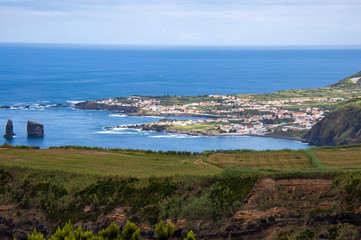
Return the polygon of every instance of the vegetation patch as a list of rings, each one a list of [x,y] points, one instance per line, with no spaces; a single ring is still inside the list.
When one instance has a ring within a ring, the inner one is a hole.
[[[347,148],[325,149],[315,149],[314,151],[318,158],[322,161],[325,166],[332,168],[351,168],[349,167],[360,168],[361,166],[361,148],[359,147],[355,147],[353,148]]]
[[[178,174],[205,175],[211,175],[217,173],[217,170],[207,165],[198,165],[193,163],[200,157],[187,154],[165,153],[152,153],[132,151],[117,151],[113,150],[109,151],[95,149],[67,148],[35,149],[11,148],[2,148],[0,151],[0,164],[8,166],[18,166],[50,170],[61,170],[79,173],[87,173],[101,175],[136,176],[140,177],[173,175]]]
[[[276,151],[272,152],[255,152],[233,153],[215,153],[211,155],[207,158],[207,162],[214,164],[219,167],[223,168],[232,166],[246,168],[262,168],[279,169],[283,169],[287,170],[290,169],[313,168],[310,159],[305,155],[304,151],[290,151],[280,152]]]

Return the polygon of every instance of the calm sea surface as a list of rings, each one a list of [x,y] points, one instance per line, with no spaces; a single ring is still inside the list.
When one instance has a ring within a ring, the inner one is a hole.
[[[43,148],[51,146],[68,145],[96,146],[115,148],[132,148],[141,149],[202,151],[206,149],[235,149],[242,148],[259,149],[306,148],[310,146],[295,141],[256,137],[197,137],[175,134],[168,134],[127,130],[113,131],[104,131],[104,127],[124,124],[145,123],[159,120],[151,117],[119,117],[110,112],[88,111],[76,110],[70,107],[53,108],[48,106],[54,104],[66,104],[70,101],[88,100],[119,96],[140,95],[192,95],[246,93],[260,93],[271,92],[282,89],[323,87],[361,70],[361,50],[308,50],[264,49],[260,50],[242,49],[162,49],[106,48],[67,46],[28,45],[17,45],[1,44],[0,49],[0,105],[17,106],[31,105],[30,109],[0,109],[0,132],[2,136],[8,118],[12,119],[17,138],[10,140],[0,139],[0,145],[6,141],[16,145],[37,145]],[[26,134],[26,123],[28,119],[45,124],[45,137],[41,139],[27,139]],[[43,109],[37,104],[47,105]]]

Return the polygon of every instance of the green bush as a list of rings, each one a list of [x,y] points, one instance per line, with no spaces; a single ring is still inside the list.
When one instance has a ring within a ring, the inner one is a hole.
[[[140,240],[140,231],[139,227],[137,230],[137,226],[129,221],[128,220],[124,228],[121,233],[121,240]]]
[[[186,238],[183,239],[186,240],[195,240],[195,235],[191,229],[190,233],[189,231]]]
[[[69,222],[65,224],[65,226],[61,229],[59,226],[55,233],[51,236],[50,240],[63,240],[74,239],[73,231],[73,227],[70,221]]]
[[[316,231],[312,230],[312,229],[307,228],[302,230],[301,231],[294,235],[294,239],[297,240],[313,240],[315,239],[317,234]]]
[[[280,231],[275,237],[273,240],[290,240],[290,233],[287,231]]]
[[[328,167],[322,163],[322,162],[314,152],[312,149],[308,149],[304,151],[306,156],[311,160],[311,163],[314,168],[322,169],[326,169]]]
[[[28,235],[27,239],[30,240],[46,240],[43,234],[42,233],[38,233],[36,230],[36,228],[35,228],[32,234],[28,234]]]
[[[108,240],[120,240],[121,238],[121,236],[119,234],[119,228],[114,222],[112,223],[111,223],[109,227],[100,231],[98,234],[98,235],[101,239]]]
[[[212,219],[213,209],[211,208],[212,204],[209,194],[207,195],[202,195],[198,197],[193,197],[189,199],[188,200],[182,208],[181,217],[184,218],[191,220],[195,220]]]
[[[358,239],[358,235],[359,235],[356,227],[353,225],[346,223],[338,223],[337,226],[333,227],[329,229],[330,239],[331,240],[344,240],[342,239],[354,240]]]
[[[159,224],[157,224],[155,229],[156,237],[157,240],[167,240],[171,238],[173,236],[174,232],[174,226],[169,222],[167,223],[167,227],[165,228],[162,220],[160,220]]]

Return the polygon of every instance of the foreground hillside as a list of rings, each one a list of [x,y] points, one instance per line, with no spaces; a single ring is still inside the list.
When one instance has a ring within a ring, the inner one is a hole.
[[[320,146],[323,145],[333,146],[336,145],[345,145],[350,144],[361,143],[361,99],[354,99],[349,101],[339,104],[336,109],[323,119],[314,126],[309,132],[304,135],[304,138],[311,144]]]
[[[229,151],[205,152],[198,156],[181,156],[182,153],[162,153],[114,150],[65,148],[47,149],[17,148],[2,146],[0,150],[0,239],[25,239],[35,228],[49,237],[56,229],[71,220],[75,228],[81,225],[84,231],[89,230],[97,233],[114,222],[119,226],[124,226],[127,220],[134,222],[140,229],[141,238],[153,239],[155,226],[160,220],[173,222],[175,228],[174,239],[182,239],[192,229],[198,239],[313,239],[317,236],[321,239],[345,239],[357,238],[361,217],[361,149],[359,145],[334,148],[320,148],[296,151],[266,151],[260,152],[243,150]],[[132,162],[134,169],[141,168],[152,169],[157,166],[156,157],[164,162],[169,161],[166,167],[146,174],[142,171],[132,171]],[[104,168],[100,169],[96,163],[95,156],[103,164]],[[179,163],[184,162],[187,167],[183,168]],[[122,168],[120,164],[126,164],[128,168]],[[97,168],[101,175],[95,174]],[[115,158],[106,160],[110,155]],[[29,168],[19,167],[24,165]]]

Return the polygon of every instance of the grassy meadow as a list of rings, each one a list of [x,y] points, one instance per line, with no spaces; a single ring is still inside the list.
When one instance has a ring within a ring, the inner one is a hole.
[[[7,166],[17,166],[49,170],[62,170],[70,172],[103,175],[135,176],[139,177],[160,176],[180,174],[199,175],[212,175],[220,171],[216,167],[205,164],[200,164],[198,156],[186,156],[136,152],[96,150],[88,149],[64,149],[60,148],[42,149],[1,148],[0,149],[0,164]]]
[[[94,149],[78,147],[54,148],[44,149],[28,148],[5,146],[0,147],[0,165],[11,167],[15,166],[46,170],[57,170],[83,174],[93,174],[103,176],[111,175],[116,176],[131,176],[140,177],[182,175],[196,175],[194,176],[214,175],[229,167],[234,167],[242,169],[270,169],[283,171],[320,169],[351,168],[356,169],[361,167],[361,147],[358,145],[352,146],[325,148],[314,148],[306,150],[296,150],[260,151],[244,150],[206,151],[199,155],[195,156],[189,153],[185,154],[161,152],[154,152],[131,150],[116,150]]]
[[[206,161],[222,168],[227,167],[255,168],[265,168],[285,170],[311,168],[313,167],[310,159],[305,155],[304,151],[293,151],[287,152],[272,151],[268,152],[260,152],[238,153],[215,153],[210,156]]]
[[[357,147],[353,148],[349,148],[327,149],[315,149],[314,151],[317,156],[327,167],[332,168],[356,168],[361,167],[361,149],[360,147]]]

